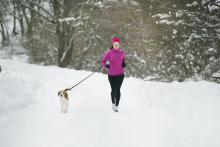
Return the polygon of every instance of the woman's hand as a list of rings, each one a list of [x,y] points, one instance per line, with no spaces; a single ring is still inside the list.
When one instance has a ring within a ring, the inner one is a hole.
[[[108,71],[105,67],[101,67],[103,68],[101,69],[102,73],[107,74],[108,72]]]
[[[110,69],[110,65],[108,63],[107,65],[106,63],[105,68]]]
[[[121,64],[122,68],[125,68],[126,66],[125,60],[123,58],[122,65]]]

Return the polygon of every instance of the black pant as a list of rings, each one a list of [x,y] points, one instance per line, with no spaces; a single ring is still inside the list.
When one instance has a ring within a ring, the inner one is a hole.
[[[108,75],[108,77],[111,87],[111,95],[112,103],[116,105],[117,107],[119,104],[120,99],[121,95],[120,90],[124,77],[124,74],[116,76],[114,76]]]

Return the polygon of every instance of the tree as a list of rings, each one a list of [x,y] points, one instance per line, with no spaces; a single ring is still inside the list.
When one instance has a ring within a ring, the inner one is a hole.
[[[8,46],[10,43],[10,39],[6,24],[5,19],[6,14],[6,10],[8,6],[8,5],[7,1],[5,1],[1,0],[0,3],[0,23],[1,27],[0,30],[2,38],[2,45],[4,46]]]
[[[58,47],[58,65],[61,67],[65,67],[70,63],[72,55],[72,52],[74,44],[74,39],[70,33],[72,33],[73,29],[74,29],[70,24],[65,18],[71,17],[70,16],[71,7],[77,5],[78,1],[65,0],[61,1],[57,0],[55,0],[51,2],[53,3],[54,15],[56,19],[56,32],[58,39],[59,44]]]
[[[179,80],[181,81],[187,78],[190,78],[194,76],[201,75],[202,73],[210,63],[216,62],[219,58],[220,53],[219,46],[219,31],[220,20],[219,16],[220,10],[220,5],[218,1],[201,1],[197,0],[183,1],[162,1],[157,0],[153,1],[148,1],[148,15],[153,16],[160,32],[160,36],[154,36],[153,40],[157,46],[161,46],[162,53],[160,52],[162,61],[158,67],[164,67],[157,70],[162,75],[166,75],[166,78],[170,77],[170,78]]]

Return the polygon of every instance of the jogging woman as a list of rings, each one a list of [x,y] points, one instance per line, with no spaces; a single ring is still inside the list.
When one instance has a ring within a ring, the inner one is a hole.
[[[102,66],[103,70],[107,69],[108,71],[108,78],[111,88],[111,95],[112,107],[113,111],[118,112],[118,107],[121,95],[120,90],[124,77],[125,59],[125,53],[120,47],[121,41],[118,37],[114,37],[112,40],[112,46],[105,54],[102,60]]]

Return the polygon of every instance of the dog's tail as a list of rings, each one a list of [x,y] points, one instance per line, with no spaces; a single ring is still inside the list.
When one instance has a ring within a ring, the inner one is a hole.
[[[63,91],[67,91],[65,92],[72,90],[69,88],[67,88]]]

